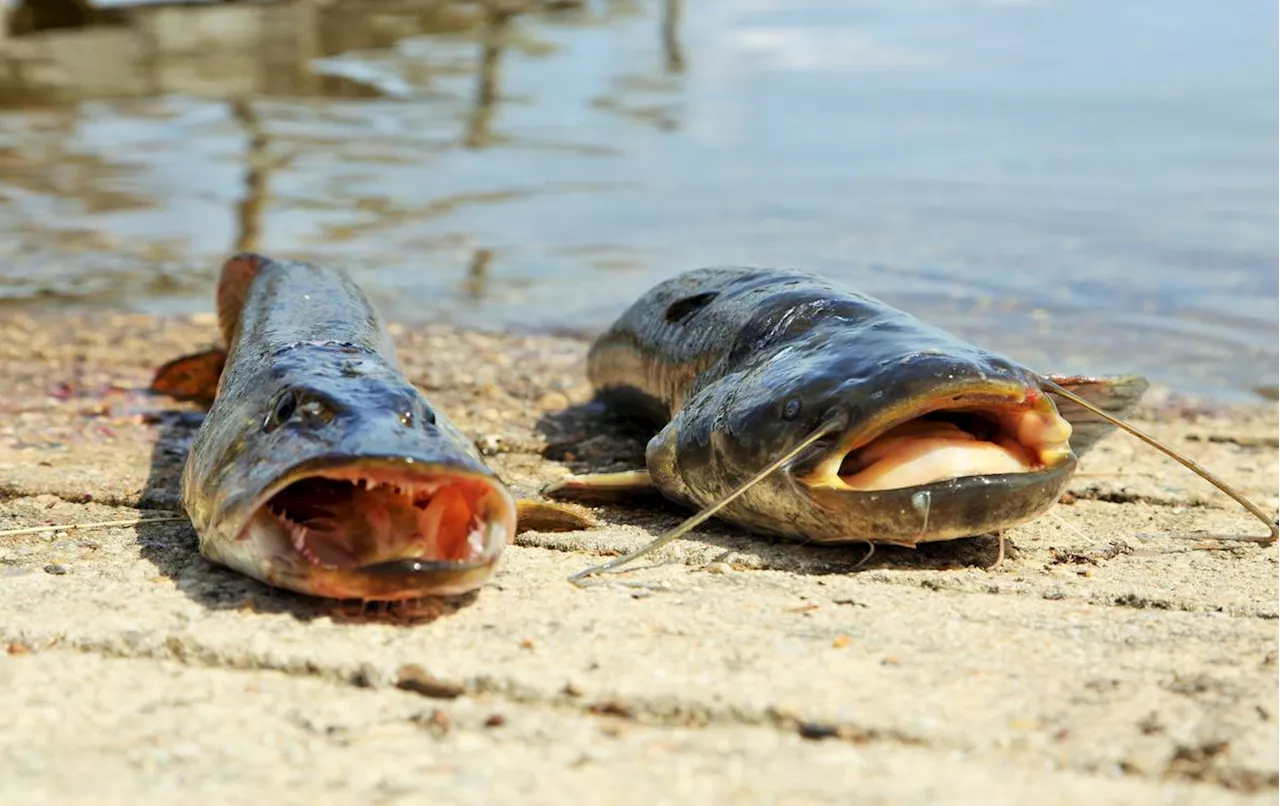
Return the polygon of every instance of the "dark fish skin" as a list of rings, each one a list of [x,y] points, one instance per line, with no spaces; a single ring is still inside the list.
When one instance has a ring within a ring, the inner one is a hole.
[[[1056,409],[1033,372],[1004,357],[968,343],[869,296],[853,292],[808,272],[728,267],[692,270],[657,285],[633,304],[590,348],[587,371],[599,398],[622,411],[648,418],[661,429],[647,446],[646,459],[650,480],[667,498],[701,508],[722,498],[827,422],[838,423],[838,434],[806,451],[784,472],[775,472],[718,513],[721,518],[748,530],[816,542],[868,541],[906,545],[987,533],[1033,519],[1056,502],[1076,467],[1076,456],[1065,446],[1042,470],[964,477],[901,489],[853,491],[805,482],[819,466],[829,468],[859,440],[937,408],[960,405],[1032,411],[1056,423]],[[1093,424],[1076,448],[1081,452],[1106,431]],[[1146,382],[1133,378],[1126,390],[1140,394]]]
[[[391,338],[367,298],[343,271],[314,265],[243,254],[227,262],[219,292],[219,316],[229,348],[215,400],[194,441],[182,478],[181,499],[199,536],[201,552],[210,559],[277,586],[312,595],[379,600],[462,593],[479,586],[487,578],[515,528],[515,502],[472,444],[403,376]],[[272,523],[262,504],[298,478],[321,472],[369,473],[385,479],[463,478],[487,486],[492,517],[482,555],[462,561],[430,561],[400,558],[358,567],[334,568],[306,561]]]

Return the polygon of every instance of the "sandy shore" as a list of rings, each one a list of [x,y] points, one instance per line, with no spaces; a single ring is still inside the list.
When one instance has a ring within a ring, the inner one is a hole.
[[[664,563],[585,591],[564,578],[606,555],[635,547],[682,514],[661,502],[595,509],[601,528],[579,533],[523,535],[480,595],[398,621],[275,591],[203,561],[185,522],[0,538],[0,801],[7,803],[212,802],[567,802],[575,796],[608,803],[745,802],[1172,803],[1277,801],[1277,548],[1140,537],[1169,530],[1258,531],[1259,525],[1207,485],[1130,438],[1114,435],[1086,458],[1066,500],[1038,522],[1010,532],[1010,557],[994,568],[995,539],[960,540],[915,551],[882,548],[860,569],[864,548],[820,549],[751,538],[712,524],[658,556]],[[155,364],[213,341],[213,318],[158,320],[135,316],[37,318],[8,314],[0,341],[0,528],[122,519],[176,508],[176,479],[199,412],[139,394]],[[492,455],[492,463],[519,492],[528,493],[568,470],[622,468],[639,462],[644,439],[584,406],[583,341],[548,337],[503,337],[430,328],[398,332],[411,379]],[[1140,423],[1240,486],[1274,515],[1278,480],[1276,408],[1232,409],[1187,404],[1155,394]],[[393,685],[403,664],[419,664],[449,697],[429,697]]]

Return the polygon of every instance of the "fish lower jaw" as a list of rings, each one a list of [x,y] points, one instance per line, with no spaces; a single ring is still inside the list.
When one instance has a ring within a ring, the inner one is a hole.
[[[991,405],[930,411],[898,424],[856,448],[823,463],[807,482],[825,487],[858,492],[913,488],[960,478],[1036,472],[1059,465],[1072,455],[1069,445],[1071,426],[1054,412],[1014,405]]]
[[[464,594],[481,587],[497,565],[501,555],[495,552],[482,560],[470,562],[435,561],[419,559],[408,559],[367,566],[340,568],[317,564],[301,556],[290,544],[290,540],[271,516],[254,517],[241,534],[240,539],[219,544],[209,543],[201,546],[201,552],[209,559],[271,586],[321,598],[358,600],[366,602],[411,600]]]

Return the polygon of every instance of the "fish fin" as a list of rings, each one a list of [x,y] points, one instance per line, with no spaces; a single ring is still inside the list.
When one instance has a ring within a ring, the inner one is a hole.
[[[558,504],[530,499],[518,499],[516,503],[517,513],[517,533],[528,531],[553,532],[585,530],[598,525],[594,518],[576,508]]]
[[[634,470],[609,473],[600,473],[569,476],[544,490],[544,494],[560,498],[607,500],[623,499],[639,495],[654,494],[658,492],[647,470]]]
[[[226,343],[232,344],[234,336],[239,327],[242,311],[250,286],[262,268],[272,262],[270,258],[255,253],[245,252],[233,256],[223,264],[217,290],[216,304],[219,326]]]
[[[1135,375],[1101,377],[1045,375],[1045,377],[1086,400],[1115,417],[1125,417],[1133,410],[1150,385],[1145,378]],[[1078,456],[1082,455],[1115,429],[1113,425],[1075,403],[1047,390],[1052,395],[1060,415],[1072,425],[1073,431],[1070,441],[1072,451]]]
[[[205,351],[184,356],[168,362],[156,370],[149,391],[169,396],[179,400],[194,401],[206,404],[213,402],[227,355],[222,348],[213,348]]]

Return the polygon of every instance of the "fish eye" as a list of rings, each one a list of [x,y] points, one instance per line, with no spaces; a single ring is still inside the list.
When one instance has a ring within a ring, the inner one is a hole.
[[[307,392],[287,389],[279,394],[270,412],[264,420],[263,430],[270,432],[291,421],[298,420],[307,425],[320,425],[332,422],[335,416],[335,407],[321,397]]]
[[[407,428],[412,428],[414,421],[414,413],[410,410],[405,410],[398,415],[398,419],[403,426]]]
[[[793,398],[785,403],[782,412],[783,419],[788,420],[794,420],[800,415],[802,406],[799,399]]]
[[[296,395],[291,390],[284,390],[277,398],[275,403],[263,424],[263,429],[270,432],[292,418],[296,411],[298,406]]]

